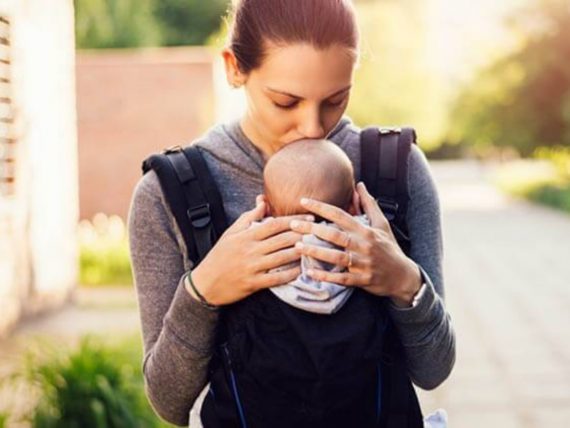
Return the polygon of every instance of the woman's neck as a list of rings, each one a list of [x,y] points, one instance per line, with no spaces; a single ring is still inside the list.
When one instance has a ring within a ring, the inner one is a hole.
[[[242,132],[245,136],[255,147],[259,149],[265,161],[276,151],[272,146],[272,145],[263,140],[251,122],[246,115],[239,121]]]

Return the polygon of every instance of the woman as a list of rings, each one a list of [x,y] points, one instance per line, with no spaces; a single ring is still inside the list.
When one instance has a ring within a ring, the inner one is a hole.
[[[134,192],[129,221],[131,255],[141,315],[144,344],[144,374],[147,393],[156,413],[176,425],[188,425],[189,412],[201,391],[212,378],[208,366],[216,346],[216,328],[225,309],[262,294],[263,289],[289,282],[299,275],[299,266],[273,274],[268,271],[298,260],[303,253],[324,261],[347,266],[346,273],[313,272],[315,278],[362,289],[361,295],[389,298],[388,313],[403,346],[408,374],[415,384],[424,389],[436,388],[449,374],[455,361],[455,340],[450,320],[443,303],[442,242],[438,196],[425,159],[417,148],[413,147],[408,161],[410,201],[408,211],[408,225],[412,247],[408,258],[399,247],[382,212],[363,184],[358,185],[354,198],[371,220],[371,227],[364,226],[334,207],[315,201],[306,201],[306,210],[335,223],[343,230],[316,225],[304,218],[279,217],[250,230],[249,224],[264,218],[265,204],[262,195],[262,168],[267,159],[281,147],[297,140],[329,137],[345,151],[354,164],[356,177],[360,174],[359,130],[343,117],[348,101],[358,54],[358,33],[352,6],[348,0],[242,0],[235,3],[229,46],[223,53],[229,85],[245,89],[248,107],[239,121],[215,126],[196,142],[220,190],[230,227],[199,265],[194,267],[187,258],[184,241],[163,196],[156,174],[150,172],[139,182]],[[304,233],[312,233],[347,250],[318,249],[308,246],[299,250],[295,245]],[[239,412],[241,426],[246,424],[241,406]]]

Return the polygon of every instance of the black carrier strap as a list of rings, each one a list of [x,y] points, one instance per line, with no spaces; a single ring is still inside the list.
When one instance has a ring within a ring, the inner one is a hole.
[[[408,191],[408,158],[412,144],[416,144],[416,132],[411,128],[385,128],[369,127],[361,131],[361,176],[369,191],[376,199],[385,216],[389,221],[393,231],[404,251],[408,254],[410,245],[406,220],[409,196]],[[385,428],[409,428],[424,427],[419,403],[406,369],[403,351],[395,329],[391,322],[386,332],[385,347],[382,363],[383,397],[381,426]]]
[[[407,160],[412,144],[416,144],[416,135],[413,128],[385,128],[369,127],[361,131],[361,163],[362,179],[372,195],[376,197],[381,208],[389,221],[399,220],[400,215],[406,213],[408,200],[407,175]]]
[[[186,244],[189,258],[196,264],[200,262],[227,228],[227,221],[220,193],[198,148],[191,146],[184,148],[177,146],[166,150],[162,154],[152,155],[143,162],[143,174],[153,169],[158,176],[166,200],[169,205]]]
[[[406,216],[409,197],[408,193],[407,166],[409,153],[411,149],[411,145],[416,143],[416,134],[413,128],[385,128],[369,127],[361,130],[361,172],[362,180],[377,201],[384,214],[389,221],[395,236],[403,249],[407,254],[410,245],[407,228]]]

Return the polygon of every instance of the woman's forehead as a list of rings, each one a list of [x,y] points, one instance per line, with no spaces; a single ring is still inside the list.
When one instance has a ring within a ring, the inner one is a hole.
[[[322,49],[317,48],[308,44],[294,44],[280,47],[268,47],[262,65],[251,72],[252,76],[260,81],[261,85],[266,89],[293,95],[303,98],[326,98],[351,85],[354,65],[354,57],[350,55],[349,49],[343,46],[335,45]]]

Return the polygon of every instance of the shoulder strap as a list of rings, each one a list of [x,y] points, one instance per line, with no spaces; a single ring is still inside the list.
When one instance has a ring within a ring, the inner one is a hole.
[[[142,163],[143,174],[152,169],[156,172],[166,200],[173,214],[184,239],[190,260],[197,264],[201,261],[223,233],[227,227],[227,221],[220,193],[198,148],[194,146],[183,148],[176,146],[166,150],[161,154],[152,155]]]
[[[406,217],[409,197],[408,192],[408,174],[407,170],[409,153],[411,149],[411,145],[416,143],[416,134],[414,128],[385,128],[369,127],[361,130],[361,173],[362,179],[372,195],[376,198],[378,203],[384,214],[390,222],[393,230],[401,245],[405,246],[409,245],[407,230]]]
[[[361,177],[372,195],[376,198],[379,205],[388,220],[401,247],[408,255],[410,247],[406,218],[409,197],[408,190],[408,158],[412,144],[416,144],[416,134],[413,128],[384,128],[371,127],[361,130]],[[391,320],[388,320],[383,356],[381,363],[382,381],[382,416],[380,426],[384,428],[422,428],[423,424],[420,406],[405,365],[401,344]]]

